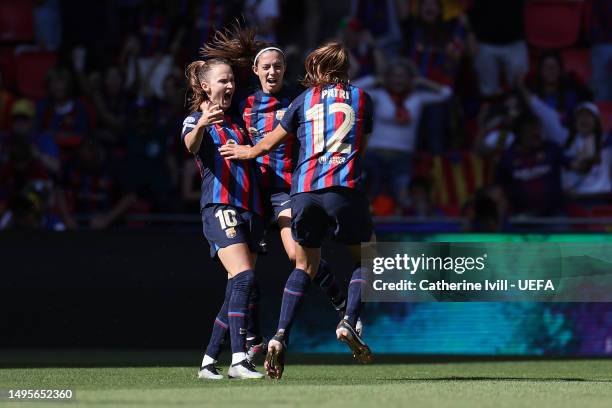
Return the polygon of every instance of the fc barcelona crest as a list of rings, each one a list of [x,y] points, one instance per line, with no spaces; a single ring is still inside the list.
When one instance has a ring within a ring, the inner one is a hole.
[[[225,231],[227,238],[232,239],[236,237],[237,233],[235,228],[233,227],[229,227],[231,228],[227,228]]]

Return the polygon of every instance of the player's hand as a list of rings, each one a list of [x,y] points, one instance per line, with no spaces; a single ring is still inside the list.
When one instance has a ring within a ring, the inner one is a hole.
[[[218,124],[222,123],[224,119],[224,115],[223,111],[219,107],[219,105],[215,104],[208,100],[205,100],[200,106],[200,110],[202,111],[202,115],[198,121],[198,125],[203,126]]]
[[[254,158],[252,150],[252,146],[247,145],[229,144],[225,144],[219,148],[220,155],[225,158],[231,160],[249,160]]]

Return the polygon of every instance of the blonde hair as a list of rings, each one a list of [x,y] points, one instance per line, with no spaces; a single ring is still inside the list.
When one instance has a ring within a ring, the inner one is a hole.
[[[331,42],[317,48],[308,55],[305,61],[305,68],[306,74],[304,78],[301,82],[305,87],[317,87],[331,84],[344,83],[348,83],[348,72],[350,65],[348,51],[339,43],[335,42]]]
[[[220,58],[215,58],[204,61],[202,60],[194,61],[188,65],[186,71],[186,75],[188,82],[188,102],[190,111],[197,111],[202,103],[209,98],[208,97],[202,87],[202,83],[206,81],[207,74],[215,65],[227,65],[231,67],[231,63],[227,60]]]

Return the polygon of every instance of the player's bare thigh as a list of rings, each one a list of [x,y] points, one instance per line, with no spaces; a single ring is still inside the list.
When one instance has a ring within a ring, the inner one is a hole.
[[[218,250],[218,257],[226,270],[231,277],[234,277],[241,272],[254,269],[256,260],[256,255],[252,253],[246,243],[236,243],[238,244],[233,244]]]
[[[295,262],[296,258],[295,247],[297,245],[293,239],[291,231],[291,209],[287,208],[279,213],[277,223],[279,227],[281,240],[288,257],[291,262]]]

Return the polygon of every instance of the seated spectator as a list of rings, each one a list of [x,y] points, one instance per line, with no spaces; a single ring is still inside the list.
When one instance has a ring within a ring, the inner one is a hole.
[[[184,211],[194,210],[199,211],[200,207],[201,189],[201,177],[200,172],[195,160],[184,160],[182,169],[181,190],[181,196],[184,208]]]
[[[515,140],[515,136],[512,130],[513,122],[520,114],[532,114],[536,116],[540,123],[543,138],[560,146],[565,145],[568,135],[568,129],[563,126],[560,113],[537,96],[529,92],[522,82],[517,88],[499,103],[488,102],[484,103],[479,116],[479,132],[477,150],[485,156],[495,157],[512,146]]]
[[[245,9],[245,16],[247,16],[249,25],[256,26],[258,30],[258,38],[263,41],[273,43],[277,43],[277,27],[281,16],[280,13],[279,0],[246,0],[244,5]]]
[[[512,130],[514,122],[518,117],[529,112],[528,102],[525,100],[520,92],[513,91],[496,100],[485,101],[482,105],[478,117],[478,132],[476,140],[476,150],[484,156],[493,158],[497,157],[514,143],[515,138]]]
[[[40,184],[51,183],[49,175],[44,166],[40,161],[35,158],[30,143],[26,140],[19,138],[12,138],[7,145],[7,152],[8,160],[0,169],[0,212],[7,208],[8,203],[15,199],[28,188],[35,184]]]
[[[563,197],[561,185],[561,171],[566,162],[563,157],[562,150],[557,144],[543,139],[539,121],[534,115],[523,115],[516,119],[513,132],[516,136],[516,140],[510,149],[503,154],[497,168],[497,183],[502,186],[509,203],[511,213],[515,215],[538,216],[552,216],[561,214],[563,210]]]
[[[176,130],[176,124],[181,122],[184,115],[185,95],[184,81],[183,74],[178,69],[173,69],[166,77],[163,82],[163,98],[157,98],[154,102],[156,113],[156,120],[161,127],[171,135],[175,134]]]
[[[343,44],[349,51],[351,60],[349,75],[351,79],[357,79],[369,75],[380,76],[383,74],[385,65],[383,53],[378,49],[372,36],[367,30],[363,29],[362,25],[356,18],[343,21],[340,33],[340,37]]]
[[[4,131],[9,129],[10,114],[13,103],[15,98],[13,94],[6,89],[5,86],[3,74],[0,69],[0,131]]]
[[[563,172],[562,178],[564,191],[576,200],[586,202],[608,201],[612,193],[612,141],[610,135],[605,139],[603,134],[601,120],[597,106],[589,102],[584,102],[577,107],[574,118],[565,147],[565,153],[571,161],[570,168]]]
[[[422,111],[426,105],[447,100],[453,95],[450,88],[416,76],[416,69],[412,63],[400,60],[387,67],[383,87],[375,87],[377,81],[370,76],[355,82],[356,86],[364,86],[372,98],[374,107],[374,125],[372,135],[368,143],[368,147],[364,163],[371,194],[375,196],[387,189],[396,199],[401,207],[407,205],[408,193],[408,185],[411,175],[411,163],[416,144],[417,132]],[[420,86],[425,90],[415,90]]]
[[[444,21],[443,4],[441,0],[419,0],[416,16],[403,22],[403,52],[415,63],[420,75],[444,85],[453,86],[464,54],[467,31],[459,18]],[[450,114],[454,111],[451,101],[428,106],[424,112],[420,131],[421,139],[427,141],[426,148],[432,153],[440,153],[455,143],[450,136],[449,118],[459,116]]]
[[[409,204],[404,208],[403,215],[422,218],[433,217],[441,217],[445,216],[444,211],[433,203],[432,196],[432,187],[430,181],[422,177],[416,177],[410,181],[408,192],[409,195],[408,200]]]
[[[401,31],[398,19],[398,8],[395,0],[351,0],[351,16],[357,18],[361,23],[363,28],[371,33],[378,47],[384,51],[389,56],[396,56],[397,54],[401,39]]]
[[[37,131],[35,127],[35,107],[28,99],[21,99],[14,102],[11,112],[11,130],[5,137],[9,144],[11,139],[16,139],[26,141],[31,147],[33,156],[41,162],[50,173],[56,174],[60,171],[59,149],[50,133]]]
[[[178,70],[174,70],[164,79],[164,98],[155,102],[155,117],[160,133],[165,134],[168,141],[166,146],[167,156],[166,164],[171,180],[172,188],[178,190],[180,182],[180,170],[186,150],[178,138],[174,137],[176,130],[176,124],[182,122],[184,115],[185,94],[184,81],[181,74]],[[193,160],[186,160],[192,163]]]
[[[416,65],[420,75],[445,85],[453,86],[461,59],[464,55],[467,30],[461,20],[457,18],[447,21],[442,20],[444,14],[442,0],[420,0],[418,3],[419,7],[417,16],[406,20],[402,23],[403,32],[404,52]]]
[[[120,60],[126,71],[126,83],[128,87],[134,86],[139,90],[138,95],[147,98],[155,96],[163,99],[163,81],[171,70],[180,49],[180,45],[186,31],[186,27],[178,26],[177,32],[172,32],[170,9],[172,3],[152,1],[143,3],[143,10],[140,16],[139,32],[131,35],[126,39]]]
[[[192,59],[197,59],[199,55],[199,48],[205,43],[211,40],[215,33],[216,28],[224,26],[226,22],[232,20],[228,16],[233,5],[231,2],[219,0],[204,0],[202,1],[190,2],[187,12],[185,17],[191,20],[190,25],[190,31],[187,37],[187,44],[189,53]]]
[[[0,215],[0,230],[10,229],[15,230],[45,229],[55,231],[62,231],[66,229],[65,225],[52,211],[51,205],[52,201],[52,192],[45,185],[39,184],[35,185],[14,197],[8,205],[8,210]]]
[[[507,204],[504,192],[502,188],[493,184],[492,186],[484,187],[478,190],[472,200],[468,202],[463,210],[467,215],[469,219],[469,224],[467,229],[472,232],[493,232],[508,231],[510,228],[507,218]]]
[[[85,222],[80,224],[96,229],[106,228],[117,222],[131,207],[136,201],[136,197],[132,194],[124,194],[117,179],[108,168],[104,159],[104,151],[98,146],[92,142],[85,142],[79,147],[76,157],[65,168],[61,183],[66,199],[68,211],[80,217],[85,217]]]
[[[491,96],[502,91],[501,84],[501,71],[503,70],[508,85],[512,86],[528,72],[529,65],[527,45],[525,41],[524,24],[524,0],[474,0],[468,12],[469,21],[474,34],[470,39],[469,49],[475,56],[475,68],[478,74],[480,91],[483,96]]]
[[[138,194],[138,196],[154,206],[158,210],[166,207],[174,202],[170,193],[172,187],[169,170],[171,158],[168,147],[170,143],[174,140],[164,127],[159,125],[153,105],[142,102],[131,116],[126,132],[127,162],[128,169],[122,177],[122,181],[127,189]]]
[[[591,26],[591,34],[590,38],[592,46],[591,50],[593,75],[592,76],[592,87],[598,101],[612,101],[612,26],[612,3],[608,0],[591,0],[591,14],[590,18]]]
[[[94,73],[89,77],[87,90],[96,112],[97,121],[97,125],[92,135],[98,141],[109,148],[117,148],[125,143],[121,138],[124,132],[130,108],[133,102],[133,96],[129,89],[126,88],[123,74],[118,66],[109,66],[101,79],[99,73]]]
[[[62,37],[62,26],[59,0],[40,0],[35,2],[35,6],[33,12],[35,32],[35,38],[36,42],[42,49],[50,51],[57,51],[60,46]]]
[[[37,127],[39,131],[48,131],[53,135],[57,144],[61,147],[73,147],[79,144],[87,135],[90,127],[88,114],[85,107],[82,102],[75,98],[73,80],[69,72],[63,68],[57,68],[50,71],[47,75],[47,85],[48,97],[37,104]]]
[[[579,83],[575,76],[565,72],[562,58],[558,51],[546,51],[541,54],[537,66],[536,76],[531,88],[536,95],[548,105],[559,112],[563,123],[567,123],[573,114],[575,107],[582,101],[589,98],[589,92],[583,84]]]

